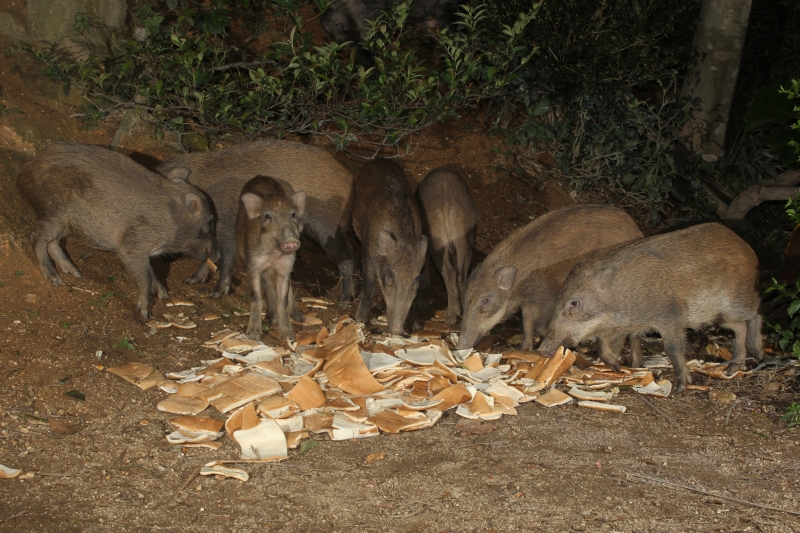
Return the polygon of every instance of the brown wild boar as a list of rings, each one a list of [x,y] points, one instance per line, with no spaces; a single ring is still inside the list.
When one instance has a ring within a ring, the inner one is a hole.
[[[151,259],[184,255],[202,262],[209,258],[216,259],[215,222],[207,197],[202,191],[180,179],[166,179],[148,170],[122,154],[93,146],[74,143],[57,143],[49,146],[23,168],[17,179],[17,186],[22,197],[35,213],[37,228],[32,235],[33,246],[43,276],[57,285],[64,284],[50,259],[63,271],[80,278],[81,274],[62,249],[60,242],[71,235],[91,247],[116,252],[138,287],[137,308],[145,319],[149,318],[149,302],[151,291],[164,299],[168,292],[152,271]]]
[[[758,260],[751,247],[729,229],[719,224],[710,223],[647,238],[580,263],[569,274],[558,296],[555,312],[540,350],[544,354],[553,354],[559,345],[579,342],[593,334],[613,338],[656,332],[660,333],[675,374],[674,394],[682,392],[691,381],[684,359],[686,330],[714,323],[735,333],[735,342],[728,372],[733,373],[742,366],[748,353],[757,359],[762,357],[760,298],[758,287]],[[632,363],[640,367],[641,358]]]
[[[419,211],[403,170],[398,164],[384,159],[376,159],[364,165],[356,176],[353,210],[353,227],[362,245],[362,273],[363,283],[361,297],[355,321],[368,323],[371,310],[376,281],[384,298],[389,329],[394,334],[402,334],[404,323],[419,286],[419,276],[426,257],[427,240],[422,231]]]
[[[262,290],[267,294],[268,316],[278,327],[280,338],[294,341],[294,335],[286,305],[295,305],[291,287],[290,275],[294,264],[296,253],[300,246],[300,235],[302,231],[300,220],[305,207],[306,193],[299,190],[288,200],[280,184],[270,177],[257,176],[246,183],[241,192],[236,222],[236,240],[238,255],[245,265],[248,281],[250,285],[250,316],[247,332],[248,339],[260,340],[262,332],[261,314],[263,307]]]
[[[455,325],[458,317],[462,315],[462,302],[474,248],[477,229],[477,213],[473,199],[464,181],[458,173],[448,169],[441,168],[433,171],[426,176],[418,186],[416,194],[420,204],[420,211],[424,232],[428,239],[428,251],[437,269],[444,279],[448,298],[446,324]]]
[[[265,140],[235,145],[221,150],[180,155],[161,164],[157,170],[162,173],[184,171],[188,181],[205,191],[212,200],[218,217],[217,234],[220,250],[219,280],[210,296],[215,297],[229,292],[232,269],[236,258],[235,223],[239,202],[239,194],[246,182],[258,175],[270,176],[279,182],[288,197],[301,190],[307,193],[305,211],[301,219],[306,233],[323,248],[325,252],[337,262],[342,282],[341,303],[352,301],[354,291],[352,275],[354,263],[353,247],[346,237],[351,225],[353,176],[325,150],[300,143],[280,140]],[[186,283],[203,283],[211,272],[202,266]]]
[[[495,325],[519,309],[522,313],[523,337],[520,349],[529,350],[533,348],[534,332],[544,336],[555,308],[556,297],[568,273],[576,263],[599,251],[644,237],[634,220],[621,209],[604,205],[573,205],[549,212],[510,234],[474,269],[467,282],[461,330],[458,349],[471,348]],[[618,344],[611,345],[604,337],[598,340],[598,354],[609,365],[619,369],[619,363],[612,354],[617,355],[622,346]],[[641,351],[640,340],[634,337],[631,342],[632,351]]]

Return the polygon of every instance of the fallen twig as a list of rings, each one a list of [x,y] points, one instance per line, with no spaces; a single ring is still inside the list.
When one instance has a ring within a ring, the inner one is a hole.
[[[637,478],[678,488],[730,501],[741,504],[764,509],[791,514],[796,516],[800,516],[800,511],[795,511],[766,505],[739,499],[714,493],[709,491],[704,490],[658,478],[656,478],[630,473],[625,474],[629,477]]]
[[[7,517],[4,519],[0,520],[0,524],[1,523],[7,520],[15,520],[23,516],[29,515],[33,515],[35,513],[28,511],[21,511],[15,515]]]
[[[677,427],[681,427],[681,425],[675,420],[642,395],[637,396],[642,400],[652,409],[666,420],[672,424]]]
[[[731,414],[736,405],[738,400],[734,400],[731,404],[728,410],[725,420],[724,426],[727,427]]]
[[[178,492],[179,493],[186,489],[193,479],[198,475],[202,468],[202,465],[196,468],[190,475],[180,488]]]

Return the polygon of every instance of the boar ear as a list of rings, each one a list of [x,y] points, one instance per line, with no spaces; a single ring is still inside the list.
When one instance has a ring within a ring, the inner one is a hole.
[[[615,267],[611,266],[608,266],[596,272],[594,277],[595,287],[598,292],[604,292],[607,288],[612,282],[616,271]]]
[[[418,249],[420,256],[424,257],[426,253],[427,249],[428,241],[426,236],[422,235],[419,242]]]
[[[384,230],[380,230],[378,236],[378,253],[383,256],[389,255],[390,250],[392,250],[396,244],[396,241],[392,234]]]
[[[510,266],[499,268],[495,273],[497,278],[498,284],[498,288],[505,291],[510,289],[515,279],[517,271],[517,268]]]
[[[176,167],[171,169],[165,173],[166,177],[174,182],[179,183],[185,183],[190,173],[190,169],[183,167]]]
[[[244,207],[248,217],[251,220],[261,218],[261,210],[263,206],[263,199],[259,196],[251,193],[247,193],[241,196],[240,201]]]
[[[297,215],[302,215],[305,210],[305,205],[307,197],[306,193],[302,191],[297,191],[292,197],[292,202],[297,209]]]
[[[198,195],[191,193],[185,195],[185,204],[189,215],[193,217],[198,215],[202,209],[202,203],[201,199]]]

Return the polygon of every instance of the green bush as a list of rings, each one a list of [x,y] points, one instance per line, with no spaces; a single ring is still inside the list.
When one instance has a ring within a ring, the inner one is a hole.
[[[699,187],[697,161],[680,153],[679,133],[691,110],[679,97],[681,76],[694,57],[692,38],[699,11],[699,2],[678,5],[664,0],[570,0],[537,4],[515,0],[474,0],[459,8],[450,27],[435,32],[438,53],[432,57],[420,49],[420,40],[407,22],[408,5],[400,4],[383,15],[362,34],[362,45],[374,54],[375,66],[367,70],[352,60],[352,47],[334,43],[316,44],[300,10],[304,2],[293,0],[216,0],[201,8],[196,2],[169,0],[157,8],[145,3],[133,10],[136,26],[144,30],[145,42],[127,41],[122,55],[113,63],[101,64],[95,60],[72,64],[48,53],[38,53],[64,85],[78,84],[90,101],[85,117],[91,122],[133,108],[161,127],[184,132],[201,129],[216,135],[255,137],[299,133],[329,136],[339,148],[354,142],[405,147],[412,134],[470,107],[485,105],[496,132],[506,135],[523,159],[539,149],[554,152],[559,171],[583,191],[599,187],[612,192],[613,200],[636,209],[658,224],[664,215],[674,216],[672,204],[681,204],[683,209],[703,209],[702,202],[693,200]],[[268,45],[256,47],[232,30],[236,22],[248,32],[270,36]],[[328,0],[314,0],[320,12],[328,7]]]
[[[90,103],[85,117],[95,121],[129,108],[139,109],[160,126],[185,132],[189,122],[216,135],[278,136],[290,133],[309,133],[330,136],[339,148],[356,141],[395,146],[412,134],[448,116],[456,116],[458,110],[499,94],[536,50],[520,44],[526,27],[534,18],[538,5],[520,14],[512,24],[490,28],[485,5],[464,6],[457,16],[455,27],[437,34],[443,52],[439,67],[427,66],[414,47],[409,47],[408,4],[399,5],[377,19],[364,36],[364,46],[375,54],[375,67],[367,69],[354,63],[338,43],[316,45],[300,14],[300,4],[290,0],[266,1],[274,25],[286,24],[290,31],[258,53],[236,44],[227,30],[231,11],[250,9],[250,3],[217,2],[207,11],[171,4],[168,13],[157,13],[149,3],[134,10],[135,23],[148,35],[145,42],[127,41],[125,57],[111,66],[93,60],[69,65],[53,54],[38,53],[40,58],[48,62],[52,73],[80,86]]]

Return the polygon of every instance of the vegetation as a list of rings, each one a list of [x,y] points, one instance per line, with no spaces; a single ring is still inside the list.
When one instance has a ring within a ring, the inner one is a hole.
[[[797,425],[800,425],[800,403],[794,402],[787,408],[787,412],[782,416],[781,420],[786,422],[786,427],[791,428]]]
[[[143,3],[133,10],[136,39],[123,43],[116,59],[70,62],[48,51],[32,50],[67,90],[76,86],[87,96],[85,118],[89,124],[132,109],[147,120],[182,133],[203,132],[216,136],[277,136],[294,133],[328,136],[340,149],[355,143],[409,150],[413,135],[432,124],[479,105],[485,107],[495,132],[507,136],[523,167],[535,151],[553,152],[558,167],[548,170],[568,176],[581,191],[602,190],[659,223],[664,215],[675,216],[673,202],[693,212],[704,207],[696,198],[698,163],[680,153],[679,133],[690,109],[679,97],[682,71],[693,61],[692,36],[700,5],[694,3],[678,8],[665,0],[576,0],[538,4],[519,1],[473,0],[458,8],[452,22],[425,39],[408,19],[409,6],[403,3],[388,11],[365,31],[361,43],[375,57],[375,66],[367,69],[353,61],[352,46],[315,40],[303,1],[291,0],[215,0],[202,5],[181,0],[168,0],[157,5]],[[328,0],[315,0],[315,14],[329,8]],[[85,16],[76,22],[83,28],[92,22]]]

